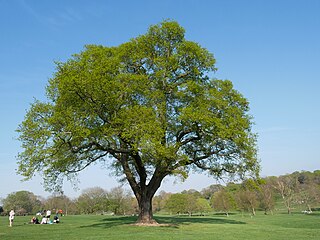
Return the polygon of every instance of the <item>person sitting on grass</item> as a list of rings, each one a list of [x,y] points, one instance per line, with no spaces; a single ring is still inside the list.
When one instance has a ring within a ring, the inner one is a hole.
[[[58,214],[54,216],[53,224],[54,223],[59,223],[60,221],[58,215]]]
[[[41,222],[41,224],[47,224],[48,218],[47,220],[46,216],[43,216]]]
[[[32,217],[31,221],[29,222],[32,224],[40,224],[39,219],[36,217]]]

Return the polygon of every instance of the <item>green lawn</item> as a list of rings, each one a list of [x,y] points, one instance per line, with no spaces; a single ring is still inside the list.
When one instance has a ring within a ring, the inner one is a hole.
[[[207,240],[205,239],[226,240],[237,239],[254,240],[261,239],[276,240],[315,239],[320,240],[320,214],[305,215],[298,213],[290,215],[282,214],[278,214],[266,216],[259,212],[258,215],[254,217],[238,214],[227,217],[218,215],[199,217],[175,216],[156,216],[157,222],[169,225],[160,227],[145,227],[130,225],[136,221],[136,217],[92,216],[69,216],[61,217],[61,224],[43,225],[32,225],[27,223],[31,217],[16,217],[13,228],[8,227],[8,221],[7,217],[0,217],[0,240],[9,239],[19,239],[23,240],[32,239],[64,239],[68,240],[77,239],[128,239],[132,240],[173,239],[179,239],[183,240],[194,239]]]

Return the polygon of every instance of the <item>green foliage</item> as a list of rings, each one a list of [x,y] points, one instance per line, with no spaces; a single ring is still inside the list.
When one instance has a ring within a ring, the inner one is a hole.
[[[225,190],[226,189],[222,189],[214,193],[210,200],[210,203],[212,207],[213,207],[215,211],[219,211],[224,212],[228,217],[228,213],[232,210],[236,209],[236,202],[232,193]]]
[[[201,190],[201,194],[205,199],[209,200],[215,192],[216,192],[220,191],[223,187],[222,185],[218,184],[214,184],[209,186],[208,187]]]
[[[64,178],[74,179],[76,173],[96,162],[108,162],[119,176],[125,176],[139,201],[149,202],[155,193],[164,177],[171,175],[186,178],[190,170],[206,171],[215,177],[244,178],[247,174],[256,177],[259,172],[259,165],[256,156],[256,136],[251,131],[252,119],[249,113],[249,102],[233,86],[230,80],[209,79],[208,73],[215,70],[215,60],[212,54],[198,44],[184,39],[184,29],[175,21],[165,21],[157,25],[151,26],[146,34],[142,35],[116,47],[87,45],[82,53],[76,54],[66,62],[59,62],[53,78],[48,81],[46,102],[36,101],[32,104],[18,130],[23,150],[18,156],[18,173],[29,179],[37,172],[44,174],[45,184],[48,190],[59,190]]]
[[[226,191],[234,193],[240,190],[242,186],[241,183],[238,183],[230,182],[226,185],[225,189]]]
[[[135,213],[134,208],[132,201],[133,201],[131,194],[127,191],[120,187],[114,187],[116,188],[112,188],[108,193],[107,191],[108,206],[108,210],[111,211],[116,215],[123,215]]]
[[[207,213],[212,211],[212,209],[209,204],[208,200],[203,198],[197,198],[196,203],[196,212],[198,212],[202,215],[203,213]]]
[[[259,191],[260,189],[260,182],[263,183],[260,181],[255,181],[255,180],[251,178],[249,179],[245,179],[247,180],[243,181],[242,186],[243,189],[251,191]]]
[[[237,173],[241,175],[247,171],[258,172],[255,147],[255,137],[251,132],[251,117],[246,113],[249,109],[247,100],[234,89],[230,81],[210,80],[204,73],[215,69],[213,55],[197,44],[184,39],[184,29],[175,22],[165,21],[158,25],[151,26],[147,33],[117,47],[109,47],[88,45],[84,51],[64,63],[57,63],[57,71],[47,87],[48,102],[35,101],[18,130],[24,151],[18,155],[19,173],[30,179],[35,172],[43,172],[51,182],[59,177],[79,171],[96,161],[103,160],[108,156],[114,157],[113,167],[120,167],[120,154],[129,154],[128,163],[132,163],[132,174],[140,173],[134,163],[135,155],[139,155],[145,168],[150,169],[161,166],[166,175],[175,174],[185,175],[188,166],[195,166],[217,176],[227,173],[233,175]],[[62,182],[53,181],[58,185]]]
[[[185,213],[187,212],[188,198],[187,194],[184,194],[179,193],[175,194],[172,194],[167,201],[165,207],[168,211],[174,214],[179,213]]]
[[[136,213],[135,208],[131,194],[127,191],[120,187],[112,188],[109,192],[99,187],[92,187],[94,188],[89,188],[83,191],[81,195],[76,199],[76,203],[77,209],[80,214],[95,214],[109,212],[116,215],[120,215],[131,214]]]
[[[166,202],[165,209],[171,213],[176,214],[185,214],[187,213],[190,217],[193,213],[197,212],[201,214],[206,213],[211,211],[211,207],[206,199],[199,197],[201,196],[196,193],[197,192],[191,191],[191,193],[184,192],[184,193],[171,194],[167,200]]]
[[[165,207],[165,206],[171,194],[172,193],[166,193],[166,192],[162,190],[160,193],[155,196],[154,197],[152,203],[153,203],[153,207],[152,208],[154,212],[158,212],[166,208]]]
[[[313,173],[304,171],[300,172],[296,171],[296,172],[282,176],[277,177],[273,177],[267,178],[275,189],[278,196],[282,201],[287,210],[290,214],[294,205],[299,205],[304,206],[305,210],[310,211],[313,206],[320,202],[320,183],[318,180],[318,172],[314,171]]]
[[[29,214],[34,213],[40,210],[41,208],[41,202],[33,193],[26,191],[19,191],[10,194],[4,199],[3,200],[3,205],[4,211],[8,212],[11,210],[9,209],[14,209],[17,215]]]
[[[51,209],[56,212],[59,210],[62,210],[63,214],[67,215],[70,214],[78,214],[81,212],[76,204],[75,200],[72,200],[68,197],[64,195],[59,195],[53,194],[55,195],[50,196],[45,200],[43,201],[43,205],[44,209]]]
[[[107,194],[105,190],[99,187],[95,187],[93,188],[89,188],[83,191],[81,195],[77,198],[77,206],[80,211],[80,213],[89,214],[107,211],[108,209],[108,201],[106,195]]]
[[[249,212],[253,215],[257,214],[256,213],[256,209],[259,205],[258,199],[258,195],[256,191],[254,191],[246,189],[243,189],[237,192],[235,197],[237,204],[238,208],[242,211],[245,211]]]
[[[263,180],[260,186],[259,196],[260,208],[264,210],[266,215],[268,212],[268,211],[272,212],[275,207],[275,192],[273,186],[268,181],[264,180]]]

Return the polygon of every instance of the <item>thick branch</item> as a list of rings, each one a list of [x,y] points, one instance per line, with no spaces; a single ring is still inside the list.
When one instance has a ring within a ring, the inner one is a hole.
[[[151,198],[152,197],[160,186],[162,181],[164,178],[169,172],[167,172],[163,171],[163,169],[159,167],[157,167],[148,185],[148,194]]]
[[[146,182],[147,176],[146,170],[142,162],[141,158],[139,154],[135,153],[136,154],[132,154],[132,158],[134,159],[135,166],[140,178],[140,186],[143,187],[144,187]]]
[[[138,201],[141,197],[141,190],[132,172],[128,163],[128,155],[126,154],[121,154],[120,159],[118,159],[120,162],[122,166],[124,173],[125,174],[128,181]]]
[[[178,133],[177,136],[177,142],[179,142],[180,143],[183,137],[192,132],[192,129],[188,129],[184,130]]]
[[[144,165],[143,164],[142,160],[140,156],[137,152],[129,151],[130,155],[133,159],[134,161],[134,165],[138,174],[140,178],[140,187],[144,187],[146,182],[147,177],[147,173]],[[126,146],[130,146],[130,142],[124,139],[121,139],[121,140]]]
[[[183,73],[179,74],[181,75],[176,76],[176,80],[178,80],[182,78],[187,77],[190,73],[191,72],[187,72]]]
[[[197,124],[194,124],[194,128],[190,128],[180,131],[177,135],[177,142],[181,144],[182,145],[184,145],[190,142],[196,141],[201,139],[200,129],[198,125],[197,127]],[[194,133],[194,135],[184,140],[182,139],[191,133]]]
[[[201,136],[193,136],[189,138],[188,138],[180,143],[182,144],[180,145],[185,145],[190,142],[195,142],[193,141],[201,140]]]

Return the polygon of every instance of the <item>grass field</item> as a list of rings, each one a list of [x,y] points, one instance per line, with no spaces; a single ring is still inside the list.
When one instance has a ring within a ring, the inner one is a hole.
[[[217,215],[198,217],[176,216],[154,216],[159,223],[168,224],[167,226],[155,227],[145,227],[132,225],[136,219],[135,217],[121,217],[96,215],[80,216],[69,216],[61,217],[61,224],[41,225],[32,225],[27,223],[31,217],[16,217],[13,228],[8,227],[8,217],[0,217],[0,240],[11,239],[27,240],[28,239],[60,239],[64,240],[81,239],[128,239],[133,240],[174,239],[179,239],[183,240],[194,239],[207,240],[205,239],[226,240],[236,239],[255,240],[261,239],[276,240],[293,240],[297,239],[320,240],[320,214],[316,214],[304,215],[300,213],[289,215],[285,214],[265,215],[259,213],[254,218],[247,215],[236,214],[228,217]]]

